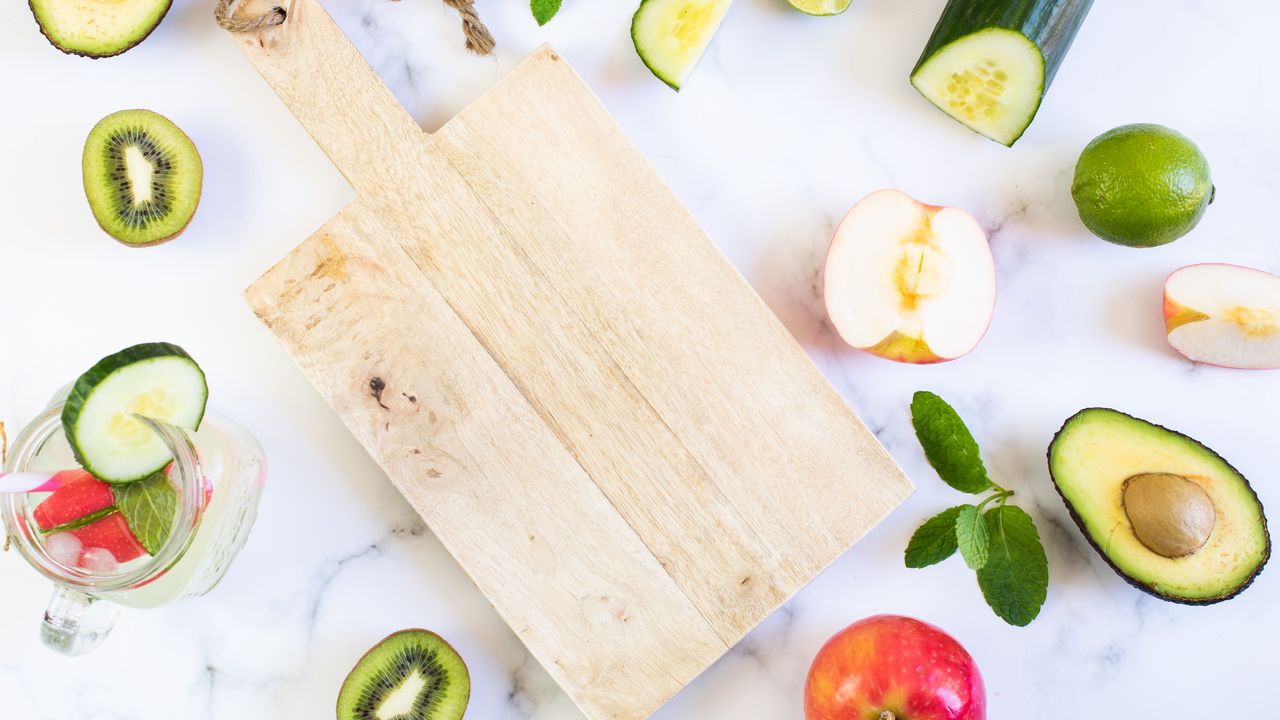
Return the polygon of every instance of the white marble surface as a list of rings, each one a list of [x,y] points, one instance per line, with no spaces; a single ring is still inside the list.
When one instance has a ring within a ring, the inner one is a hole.
[[[1129,588],[1087,547],[1049,484],[1043,452],[1059,422],[1084,405],[1110,405],[1182,430],[1213,446],[1252,479],[1265,505],[1280,509],[1280,375],[1194,367],[1165,347],[1158,315],[1161,280],[1180,264],[1217,259],[1280,271],[1280,238],[1274,226],[1280,72],[1271,51],[1280,10],[1266,0],[1100,2],[1088,19],[1036,123],[1012,152],[970,134],[919,99],[905,80],[944,0],[860,0],[841,18],[815,19],[794,14],[781,0],[739,0],[694,78],[679,96],[652,79],[635,57],[627,34],[632,3],[566,0],[561,16],[539,30],[522,3],[478,2],[502,45],[497,59],[473,59],[458,50],[456,19],[435,0],[328,0],[330,9],[395,92],[426,126],[435,128],[539,44],[550,41],[575,65],[650,160],[917,482],[919,491],[905,506],[658,714],[659,720],[798,717],[803,676],[818,645],[843,625],[874,612],[897,612],[939,623],[970,649],[986,675],[993,718],[1275,716],[1268,683],[1280,634],[1280,575],[1272,568],[1241,598],[1205,609],[1168,605]],[[95,62],[62,56],[44,43],[22,2],[1,7],[0,258],[6,332],[0,359],[0,416],[17,425],[35,414],[50,393],[104,353],[141,340],[168,339],[188,347],[210,374],[214,405],[254,429],[270,454],[272,473],[257,529],[224,583],[208,597],[164,610],[129,614],[105,647],[85,658],[65,660],[39,647],[35,630],[48,588],[14,553],[0,557],[0,712],[5,719],[329,718],[338,685],[360,651],[387,632],[406,626],[431,626],[457,644],[473,671],[472,719],[570,720],[579,717],[242,303],[240,290],[344,204],[351,191],[209,17],[212,0],[177,0],[169,18],[145,44],[119,59]],[[990,231],[1001,282],[992,332],[971,356],[943,367],[902,367],[837,347],[817,299],[817,270],[834,223],[857,198],[884,185],[972,211]],[[1048,547],[1052,582],[1043,615],[1028,629],[1011,628],[994,617],[959,559],[919,572],[902,567],[901,549],[920,520],[959,499],[930,472],[911,434],[905,406],[917,387],[942,391],[972,424],[994,472],[1036,517]],[[1163,249],[1135,252],[1090,237],[1075,217],[1068,190],[1073,159],[1090,137],[1134,120],[1167,123],[1196,139],[1212,163],[1218,198],[1194,234]],[[154,108],[189,131],[206,159],[206,190],[196,222],[177,242],[135,252],[112,243],[95,228],[80,189],[79,154],[86,131],[103,114],[132,105]]]

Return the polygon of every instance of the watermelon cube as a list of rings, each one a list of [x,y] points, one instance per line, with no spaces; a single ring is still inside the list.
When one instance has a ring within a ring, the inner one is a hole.
[[[59,473],[57,477],[64,482],[61,487],[37,506],[33,512],[33,516],[40,530],[45,531],[62,526],[111,507],[115,500],[111,486],[103,482],[85,470],[70,470]]]
[[[144,555],[147,551],[134,534],[120,512],[113,512],[103,518],[81,528],[69,531],[81,541],[85,552],[97,548],[106,550],[120,563],[125,563]]]

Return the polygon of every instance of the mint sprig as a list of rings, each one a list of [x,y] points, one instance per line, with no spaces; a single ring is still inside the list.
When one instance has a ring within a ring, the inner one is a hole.
[[[141,544],[149,554],[154,555],[161,549],[171,533],[175,523],[178,503],[177,493],[164,472],[160,471],[145,479],[115,487],[116,506],[123,516],[127,524]]]
[[[562,4],[562,0],[531,0],[531,10],[533,15],[539,26],[543,26],[549,22],[558,12]]]
[[[936,394],[922,391],[914,395],[911,406],[912,422],[927,459],[945,482],[956,490],[972,494],[991,493],[976,505],[968,504],[950,508],[928,520],[912,535],[905,554],[906,565],[914,569],[943,561],[959,550],[967,565],[975,571],[985,599],[999,617],[1016,626],[1025,626],[1035,619],[1047,597],[1048,575],[1047,558],[1033,519],[1025,511],[1007,503],[1014,493],[991,480],[981,459],[977,442],[954,409]]]

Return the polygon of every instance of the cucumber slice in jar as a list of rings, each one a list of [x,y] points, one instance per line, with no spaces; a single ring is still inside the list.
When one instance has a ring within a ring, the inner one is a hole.
[[[1007,146],[1012,146],[1032,122],[1048,89],[1094,0],[950,0],[910,78],[912,83],[931,103],[974,131]]]
[[[198,428],[204,414],[208,391],[203,371],[181,347],[167,343],[148,343],[131,347],[102,359],[76,381],[67,397],[62,414],[62,424],[73,453],[84,469],[105,482],[119,484],[142,480],[163,469],[172,459],[170,450],[159,436],[133,416],[140,415],[193,431]]]
[[[632,37],[637,53],[653,74],[673,89],[679,91],[708,47],[722,22],[733,0],[644,0],[633,17]]]

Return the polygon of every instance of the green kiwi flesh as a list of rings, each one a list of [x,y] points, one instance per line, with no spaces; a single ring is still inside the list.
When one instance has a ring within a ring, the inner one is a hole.
[[[95,58],[111,57],[127,51],[143,41],[160,23],[171,6],[171,0],[29,0],[29,5],[42,32],[53,45],[65,53]]]
[[[84,187],[93,214],[101,228],[118,241],[130,246],[147,246],[162,243],[175,237],[185,229],[194,214],[200,198],[203,174],[201,159],[196,147],[185,133],[167,118],[148,110],[125,110],[110,115],[100,121],[89,134],[82,159]]]
[[[392,634],[376,645],[361,658],[343,683],[337,702],[337,720],[462,720],[468,703],[470,692],[469,673],[463,660],[451,646],[439,636],[427,630],[411,629]]]

